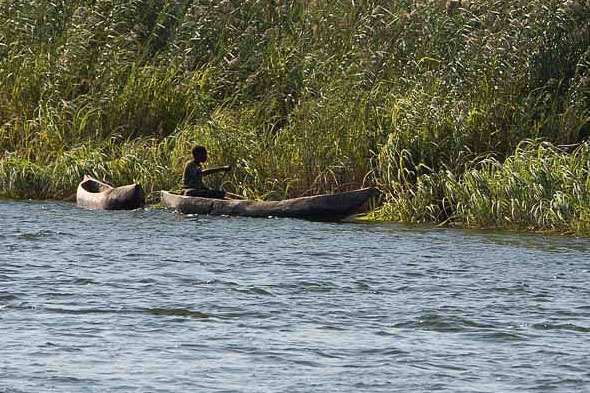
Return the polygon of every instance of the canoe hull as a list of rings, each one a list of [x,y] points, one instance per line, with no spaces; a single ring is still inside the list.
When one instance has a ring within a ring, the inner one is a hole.
[[[182,196],[165,191],[161,191],[161,201],[166,208],[172,209],[184,214],[199,214],[258,217],[283,217],[300,218],[313,220],[332,221],[343,219],[360,211],[367,201],[377,193],[373,187],[358,190],[334,194],[327,194],[276,201],[231,200]]]
[[[140,184],[135,183],[118,187],[113,187],[96,179],[86,175],[83,180],[78,186],[76,196],[77,205],[83,207],[91,209],[112,210],[130,210],[145,207],[145,194]]]

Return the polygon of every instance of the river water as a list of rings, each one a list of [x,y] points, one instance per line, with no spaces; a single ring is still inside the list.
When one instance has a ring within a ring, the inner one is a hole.
[[[290,392],[590,392],[590,241],[569,238],[377,224],[307,222],[303,220],[185,216],[158,209],[118,212],[88,211],[67,203],[11,202],[0,203],[0,393],[77,392]]]

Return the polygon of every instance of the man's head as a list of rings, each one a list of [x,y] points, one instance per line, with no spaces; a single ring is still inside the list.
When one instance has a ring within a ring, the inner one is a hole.
[[[207,151],[205,147],[200,145],[196,145],[192,150],[192,154],[196,162],[205,162],[207,159]]]

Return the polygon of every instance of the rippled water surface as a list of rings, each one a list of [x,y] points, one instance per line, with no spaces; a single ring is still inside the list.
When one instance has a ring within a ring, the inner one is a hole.
[[[60,203],[0,202],[0,393],[75,392],[537,392],[590,392],[590,241],[567,238],[369,224],[308,222],[303,220],[212,217],[184,217],[165,210],[151,209],[128,212],[95,212]]]

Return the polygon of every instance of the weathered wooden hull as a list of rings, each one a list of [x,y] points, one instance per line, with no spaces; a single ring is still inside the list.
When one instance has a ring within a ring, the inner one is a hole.
[[[199,214],[260,217],[283,217],[300,218],[313,220],[332,221],[343,219],[358,212],[377,191],[373,188],[365,188],[358,190],[333,194],[327,194],[276,201],[264,201],[229,199],[219,199],[183,196],[165,191],[161,191],[161,201],[165,207],[186,214]]]
[[[76,197],[77,205],[83,207],[91,209],[116,210],[130,210],[140,208],[145,206],[145,195],[144,191],[140,185],[136,183],[118,187],[114,187],[86,175],[80,184],[78,185]]]

